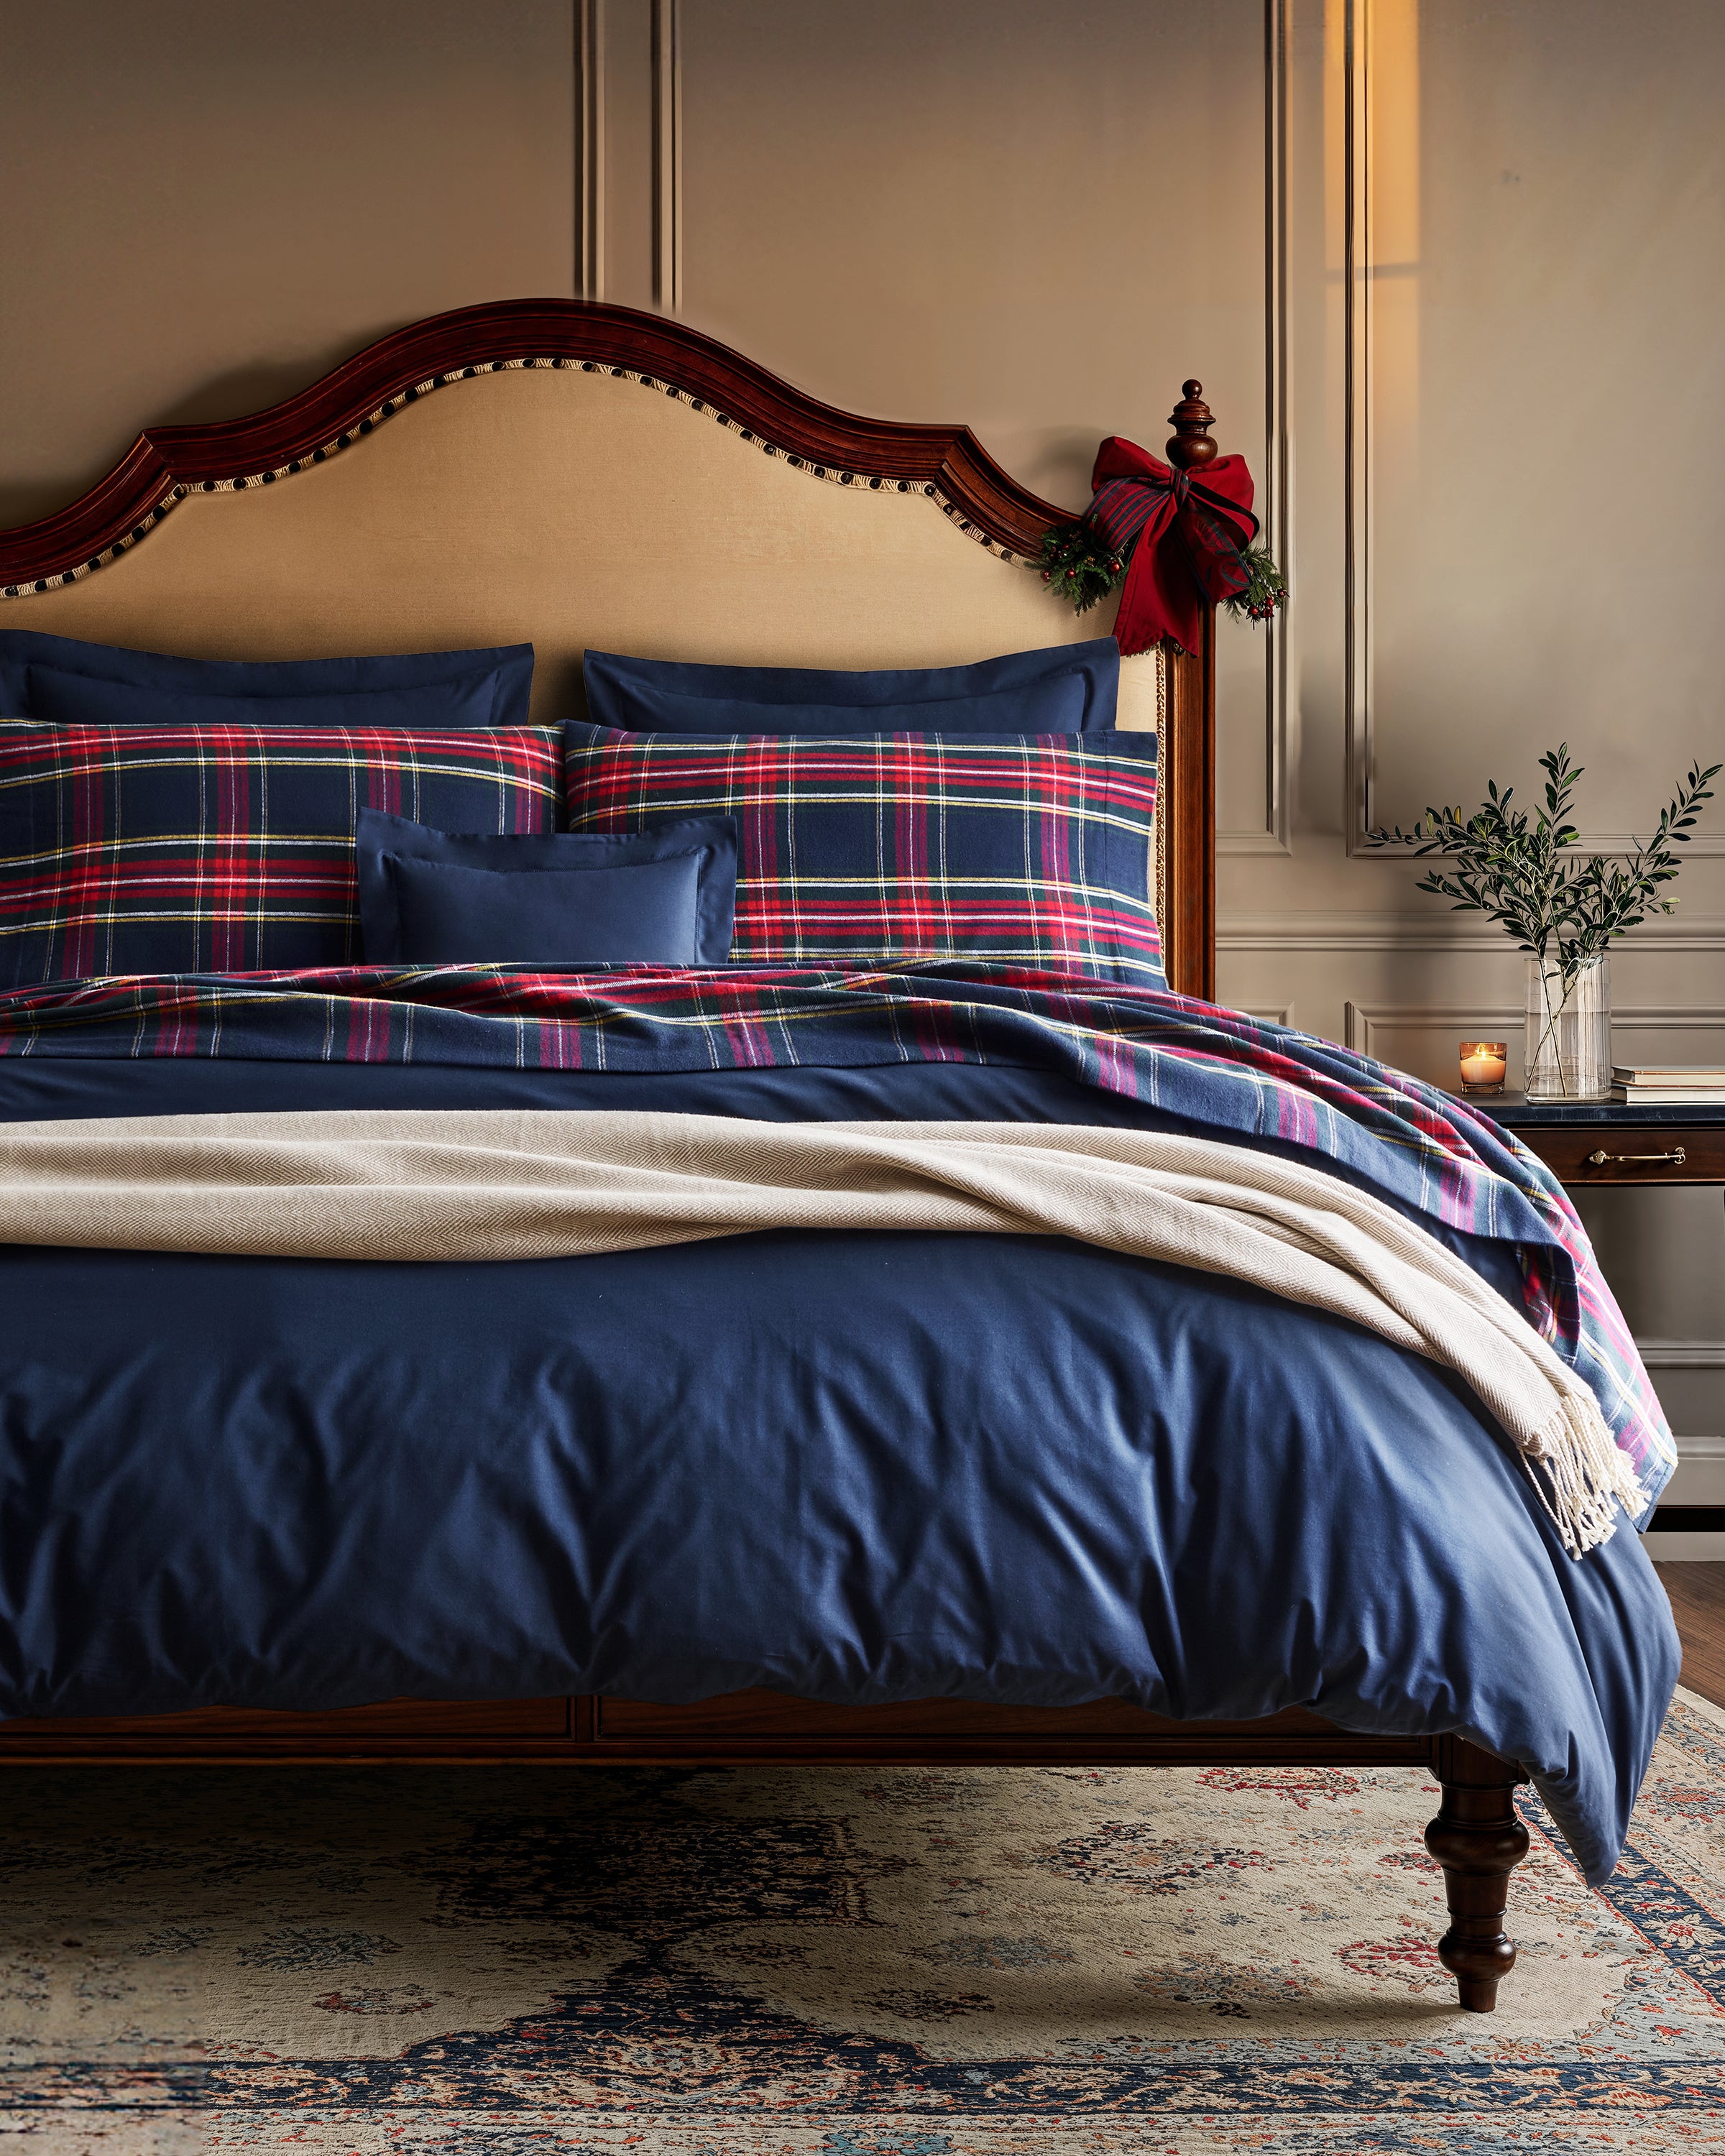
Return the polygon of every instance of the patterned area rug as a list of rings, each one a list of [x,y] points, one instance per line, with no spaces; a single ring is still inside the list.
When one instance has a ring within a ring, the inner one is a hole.
[[[1586,1889],[1538,1810],[1512,1906],[1522,1957],[1495,2017],[1461,2015],[1432,1946],[1443,1925],[1441,1883],[1418,1839],[1436,1792],[1418,1773],[1244,1769],[18,1773],[0,1787],[1,2143],[35,2156],[177,2156],[194,2150],[360,2156],[1199,2156],[1725,2150],[1725,1715],[1681,1693],[1641,1800],[1629,1856],[1603,1894]]]

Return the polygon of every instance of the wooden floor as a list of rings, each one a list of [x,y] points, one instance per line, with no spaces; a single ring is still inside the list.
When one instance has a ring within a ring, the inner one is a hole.
[[[1714,1703],[1725,1707],[1725,1563],[1676,1563],[1656,1567],[1670,1598],[1683,1647],[1682,1684]]]

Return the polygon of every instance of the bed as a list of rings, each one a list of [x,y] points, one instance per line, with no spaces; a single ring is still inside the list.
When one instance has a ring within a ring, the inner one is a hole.
[[[777,1228],[747,1236],[497,1265],[12,1244],[3,1259],[10,1317],[1,1761],[26,1763],[834,1761],[1404,1766],[1442,1788],[1425,1842],[1445,1872],[1452,1922],[1440,1947],[1466,2009],[1489,2011],[1515,1954],[1504,1928],[1509,1874],[1528,1845],[1513,1794],[1531,1768],[1590,1877],[1608,1871],[1677,1670],[1669,1609],[1630,1524],[1577,1558],[1456,1373],[1249,1284],[1065,1236]],[[1072,520],[1013,482],[964,428],[894,424],[832,410],[682,325],[617,307],[542,300],[462,310],[391,335],[287,403],[226,426],[156,430],[80,503],[0,538],[0,628],[214,660],[534,644],[533,720],[547,726],[577,711],[584,649],[803,668],[949,667],[1095,634],[1055,606],[1036,572],[1044,535]],[[1123,664],[1119,726],[1156,737],[1155,908],[1172,995],[1076,991],[1071,978],[971,963],[553,981],[479,970],[96,978],[0,994],[0,1114],[8,1127],[137,1117],[572,1111],[934,1132],[948,1123],[1195,1138],[1373,1191],[1512,1301],[1542,1265],[1543,1308],[1640,1444],[1642,1519],[1666,1472],[1656,1404],[1555,1184],[1489,1124],[1361,1059],[1214,1008],[1214,611],[1191,652],[1168,645]],[[1189,382],[1167,454],[1183,472],[1209,459],[1210,414]]]

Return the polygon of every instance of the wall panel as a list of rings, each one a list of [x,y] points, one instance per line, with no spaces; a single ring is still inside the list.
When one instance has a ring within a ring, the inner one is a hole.
[[[427,313],[501,296],[570,293],[575,272],[573,15],[567,1],[296,0],[291,7],[237,6],[225,0],[82,0],[74,7],[0,0],[0,161],[7,213],[0,223],[0,525],[22,521],[59,508],[100,475],[146,424],[234,418],[298,390],[369,339]]]
[[[801,0],[701,0],[680,10],[683,305],[686,317],[837,403],[901,417],[967,420],[1013,472],[1052,500],[1081,507],[1097,441],[1118,432],[1159,451],[1180,381],[1195,374],[1220,418],[1217,435],[1266,479],[1266,10],[1264,1],[1103,0],[1065,13],[1030,0],[874,0],[865,8],[811,9]],[[1223,634],[1219,691],[1221,823],[1260,838],[1273,824],[1266,737],[1267,637],[1230,627]]]
[[[1378,814],[1405,822],[1429,800],[1476,798],[1482,779],[1564,736],[1590,768],[1584,828],[1603,835],[1649,826],[1666,774],[1725,735],[1725,683],[1701,624],[1715,608],[1714,550],[1703,536],[1717,520],[1695,483],[1725,465],[1725,132],[1719,126],[1725,12],[1714,0],[1666,0],[1649,9],[1608,0],[1474,0],[1466,8],[1379,0],[1373,54],[1369,370],[1357,393],[1370,401],[1372,773]],[[1715,828],[1699,844],[1725,853],[1725,832]]]

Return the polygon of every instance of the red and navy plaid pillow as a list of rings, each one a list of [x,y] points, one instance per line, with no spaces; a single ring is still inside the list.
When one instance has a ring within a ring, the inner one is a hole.
[[[0,987],[110,974],[246,971],[343,964],[361,956],[354,836],[358,810],[372,807],[461,833],[546,833],[557,829],[562,789],[558,735],[543,728],[504,728],[488,732],[258,726],[59,726],[13,721],[0,725]]]
[[[1150,733],[717,737],[629,733],[572,723],[564,728],[572,829],[633,830],[695,815],[730,815],[737,820],[739,865],[732,958],[742,963],[784,963],[964,956],[1085,970],[1111,980],[1165,987],[1151,890],[1157,744]]]

